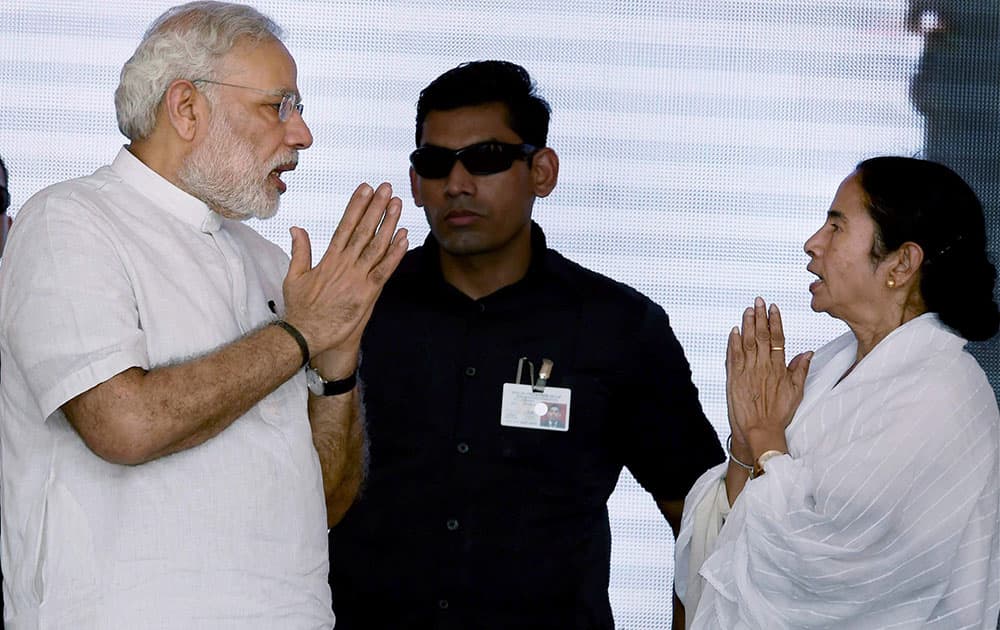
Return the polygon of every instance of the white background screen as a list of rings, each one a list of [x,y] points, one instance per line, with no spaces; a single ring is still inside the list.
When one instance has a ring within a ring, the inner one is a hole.
[[[288,226],[301,225],[321,244],[328,239],[350,193],[360,181],[389,181],[404,200],[403,225],[411,231],[411,243],[420,244],[428,231],[421,210],[413,206],[407,178],[407,155],[413,148],[415,102],[420,90],[438,74],[464,61],[492,57],[525,65],[554,109],[549,142],[561,156],[561,179],[554,193],[534,206],[551,245],[571,259],[639,289],[665,308],[688,356],[705,411],[723,438],[728,433],[724,397],[724,350],[726,335],[756,294],[783,307],[790,355],[817,347],[845,330],[842,324],[810,310],[804,241],[822,222],[837,185],[861,158],[887,153],[913,155],[922,149],[925,121],[910,101],[910,81],[923,51],[923,37],[906,26],[906,0],[585,0],[488,2],[479,0],[269,1],[255,3],[286,29],[285,41],[299,65],[299,84],[315,142],[292,175],[277,218],[253,225],[288,251]],[[0,8],[0,152],[9,166],[14,212],[34,192],[57,181],[86,174],[112,159],[124,139],[117,133],[112,100],[119,72],[148,25],[170,1],[5,0]],[[662,628],[669,627],[673,542],[650,497],[625,473],[610,503],[614,539],[611,596],[619,628]]]

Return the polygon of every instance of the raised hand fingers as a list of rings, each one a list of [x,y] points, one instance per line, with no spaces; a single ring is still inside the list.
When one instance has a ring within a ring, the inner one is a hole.
[[[785,339],[780,311],[776,304],[772,303],[768,312],[768,325],[770,332],[770,359],[774,362],[783,366],[785,363]]]
[[[757,350],[757,343],[755,335],[755,313],[753,307],[749,307],[743,311],[741,326],[741,341],[742,349],[748,358],[755,355]]]
[[[376,193],[368,183],[362,183],[355,190],[350,199],[342,217],[331,238],[327,252],[333,251],[338,252],[343,251],[354,234],[356,228],[370,206],[372,200]],[[392,193],[385,193],[386,199]]]
[[[739,327],[734,327],[730,332],[727,343],[726,364],[727,377],[731,377],[744,368],[745,360],[745,354],[742,345]]]
[[[386,282],[398,265],[408,250],[408,231],[404,228],[400,228],[395,234],[385,253],[372,269],[369,276],[377,285],[382,286]],[[386,230],[386,234],[391,234],[391,230]]]
[[[808,373],[812,358],[814,353],[810,351],[796,356],[791,361],[788,368],[791,374],[791,381],[793,385],[801,395],[804,388],[804,383]]]
[[[398,265],[408,247],[405,229],[396,232],[403,202],[393,197],[389,184],[383,184],[375,190],[364,183],[355,190],[319,264],[312,268],[307,235],[299,228],[292,228],[293,243],[292,260],[284,285],[286,316],[300,330],[316,353],[332,348],[348,347],[355,343],[385,282]]]
[[[762,363],[769,360],[771,341],[771,333],[769,326],[765,301],[760,297],[756,297],[754,303],[753,309],[754,317],[754,325],[753,334],[755,339],[757,358],[758,362]]]
[[[392,197],[387,203],[381,223],[374,228],[374,235],[369,237],[369,239],[360,252],[359,259],[366,262],[372,266],[376,265],[386,253],[393,239],[396,227],[401,216],[402,202],[398,197]],[[356,232],[356,235],[368,229],[367,222],[363,222]],[[356,245],[352,242],[351,248]]]
[[[376,189],[372,190],[368,184],[362,184],[356,189],[320,263],[324,264],[328,258],[336,259],[342,263],[359,260],[373,267],[381,260],[392,242],[396,225],[400,217],[402,204],[400,199],[392,196],[392,187],[387,183],[383,183]]]
[[[749,437],[752,431],[757,435],[772,434],[781,438],[784,429],[791,420],[802,398],[802,390],[812,353],[797,356],[787,368],[784,364],[784,335],[780,312],[775,305],[768,309],[763,299],[757,296],[753,305],[744,311],[742,317],[742,330],[735,328],[730,332],[727,348],[726,379],[727,409],[734,436]]]
[[[383,250],[388,245],[401,209],[401,202],[398,198],[392,197],[392,187],[387,183],[382,183],[376,189],[373,196],[369,200],[363,214],[354,231],[348,240],[346,249],[357,258],[363,258],[370,262],[381,257],[381,252],[374,256],[369,249],[378,233],[380,224],[385,220],[390,218],[389,214],[394,210],[395,216],[391,218],[393,227],[388,230],[389,237],[382,240]],[[362,257],[362,253],[367,250],[368,254]]]
[[[288,273],[290,276],[297,277],[307,272],[312,267],[311,248],[310,240],[307,232],[303,229],[299,227],[290,227],[290,233],[292,238],[291,251],[291,258]]]

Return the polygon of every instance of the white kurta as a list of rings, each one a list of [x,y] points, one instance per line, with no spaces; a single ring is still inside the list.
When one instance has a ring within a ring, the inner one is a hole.
[[[720,512],[725,512],[724,463],[703,474],[689,494],[677,546],[677,586],[691,628],[755,629],[800,628],[996,628],[1000,595],[1000,422],[995,397],[980,367],[963,348],[965,340],[949,331],[933,314],[924,314],[892,332],[838,384],[856,356],[856,339],[849,332],[820,349],[813,359],[802,402],[786,433],[790,454],[769,460],[766,475],[748,482],[719,531]]]
[[[311,437],[304,378],[301,371],[215,437],[193,448],[138,466],[118,466],[93,455],[59,409],[68,400],[130,367],[150,368],[202,355],[274,319],[268,301],[282,312],[282,282],[289,260],[282,250],[243,224],[224,220],[123,150],[113,163],[90,176],[50,187],[32,198],[19,213],[0,273],[0,467],[2,490],[4,596],[8,630],[49,629],[327,629],[334,625],[330,602],[325,502],[318,459]]]

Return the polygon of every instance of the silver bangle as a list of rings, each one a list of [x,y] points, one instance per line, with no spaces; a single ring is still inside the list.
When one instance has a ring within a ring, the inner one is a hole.
[[[730,459],[740,467],[747,471],[752,479],[753,475],[754,467],[743,462],[736,458],[731,449],[732,438],[732,434],[730,434],[727,439],[726,444],[726,450],[728,455]]]

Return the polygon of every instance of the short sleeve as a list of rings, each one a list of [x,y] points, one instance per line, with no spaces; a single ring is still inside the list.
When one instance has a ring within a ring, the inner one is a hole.
[[[31,393],[46,419],[68,400],[132,366],[149,367],[135,298],[120,249],[116,244],[114,227],[86,201],[73,194],[53,195],[42,192],[22,208],[4,259],[0,305],[0,327],[12,361],[24,375]]]
[[[724,459],[718,436],[702,410],[684,351],[670,327],[668,317],[662,308],[649,300],[635,336],[635,362],[632,370],[634,391],[622,399],[628,401],[627,412],[619,419],[623,426],[622,438],[626,465],[640,484],[658,500],[682,500],[701,474]]]

